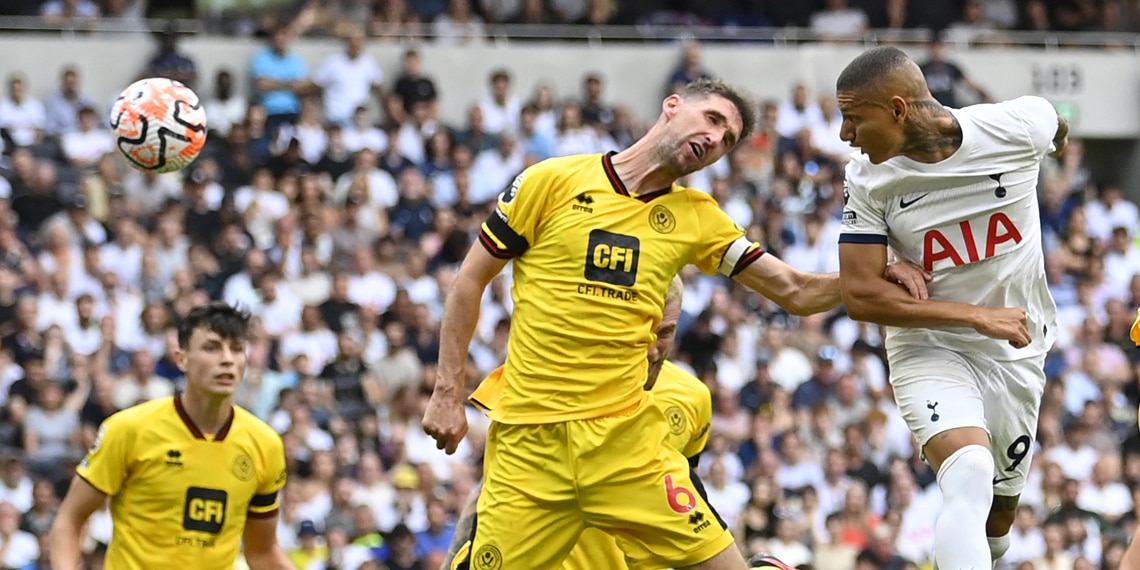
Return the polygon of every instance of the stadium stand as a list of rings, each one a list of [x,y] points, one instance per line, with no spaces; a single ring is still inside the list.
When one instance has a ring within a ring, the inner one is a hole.
[[[212,298],[248,306],[257,317],[248,375],[237,400],[284,435],[291,475],[283,496],[279,536],[299,570],[437,569],[451,540],[454,519],[479,479],[486,418],[470,409],[471,433],[453,457],[439,452],[419,424],[433,381],[443,300],[457,266],[498,194],[523,167],[546,157],[624,148],[639,136],[650,116],[606,95],[612,77],[584,75],[575,94],[520,82],[507,64],[465,92],[445,94],[469,110],[460,122],[441,119],[438,102],[447,67],[427,68],[414,48],[394,67],[381,67],[366,49],[369,44],[413,41],[449,46],[499,33],[534,42],[552,25],[576,42],[617,23],[626,42],[689,25],[719,37],[753,27],[808,41],[862,38],[863,34],[939,30],[948,43],[999,43],[1027,32],[1118,32],[1135,43],[1140,13],[1134,0],[964,0],[832,0],[809,2],[546,0],[346,0],[274,1],[52,0],[40,3],[0,1],[0,27],[83,30],[156,27],[159,48],[137,75],[174,77],[193,86],[205,100],[212,134],[201,159],[179,174],[149,175],[133,170],[115,153],[101,98],[86,92],[83,79],[101,72],[94,66],[59,69],[59,87],[26,84],[26,70],[6,67],[0,120],[0,568],[50,569],[44,536],[76,463],[93,442],[98,424],[116,410],[179,390],[173,329],[190,308]],[[674,360],[706,381],[715,397],[712,436],[700,467],[711,501],[733,528],[746,556],[767,551],[794,566],[821,570],[928,569],[940,494],[891,398],[880,328],[852,321],[842,312],[800,319],[728,281],[689,271]],[[1140,302],[1140,215],[1131,189],[1110,182],[1079,138],[1042,172],[1041,196],[1048,274],[1065,329],[1048,360],[1047,388],[1031,475],[1001,570],[1115,569],[1140,513],[1140,435],[1137,431],[1139,353],[1127,336]],[[711,195],[755,239],[799,269],[836,272],[845,156],[834,98],[805,85],[786,85],[787,100],[763,100],[760,127],[734,154],[686,181]],[[485,298],[471,356],[469,389],[504,360],[512,305],[508,272],[496,279]],[[180,31],[255,37],[266,46],[225,71],[201,74],[193,53],[179,46]],[[707,74],[699,41],[688,40],[675,67],[647,68],[635,80],[650,99]],[[296,35],[347,37],[317,60],[301,58],[289,48]],[[88,525],[85,550],[94,569],[112,534],[105,510]],[[979,98],[989,97],[973,70],[955,67],[932,67],[940,82],[965,80]],[[287,89],[260,92],[257,77],[286,81]],[[252,69],[248,90],[234,75]],[[169,28],[152,18],[177,18]]]

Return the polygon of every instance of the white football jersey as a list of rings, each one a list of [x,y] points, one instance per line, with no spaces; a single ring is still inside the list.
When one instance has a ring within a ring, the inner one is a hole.
[[[1050,150],[1057,127],[1057,112],[1047,100],[1027,95],[1010,101],[951,110],[962,128],[962,145],[953,155],[935,165],[922,163],[900,156],[876,165],[857,152],[847,166],[843,230],[839,242],[888,244],[899,258],[923,267],[934,274],[929,286],[930,298],[990,307],[1024,308],[1027,312],[1032,345],[1016,350],[1005,341],[988,338],[968,327],[939,329],[889,327],[886,344],[889,354],[907,346],[941,346],[1007,361],[1041,355],[1049,350],[1056,336],[1056,307],[1046,283],[1037,191],[1039,163]]]

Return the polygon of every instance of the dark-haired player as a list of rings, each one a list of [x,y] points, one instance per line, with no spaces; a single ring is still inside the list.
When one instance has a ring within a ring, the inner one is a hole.
[[[677,180],[719,160],[752,130],[756,106],[738,90],[721,82],[702,80],[663,100],[661,116],[645,136],[621,153],[568,156],[543,161],[525,170],[500,197],[496,211],[484,223],[479,246],[471,248],[448,296],[441,332],[440,360],[435,387],[424,417],[424,429],[451,454],[467,431],[463,402],[464,367],[485,286],[512,260],[514,310],[500,404],[492,410],[472,560],[484,569],[558,568],[587,526],[603,530],[621,542],[625,555],[640,566],[739,570],[747,567],[728,530],[718,525],[695,529],[714,514],[695,488],[683,453],[664,443],[670,424],[645,390],[648,351],[654,342],[669,281],[690,263],[708,274],[721,273],[763,294],[798,315],[828,310],[839,304],[837,277],[799,272],[752,243],[707,194],[676,185]]]
[[[1028,97],[958,109],[945,108],[932,97],[919,67],[896,47],[868,49],[849,64],[837,79],[837,101],[843,116],[841,137],[862,151],[846,167],[847,194],[840,245],[840,278],[844,302],[852,318],[888,326],[886,342],[893,390],[900,411],[937,475],[945,503],[935,529],[935,564],[944,570],[989,568],[1009,548],[1009,532],[1032,459],[1040,403],[1045,384],[1044,359],[1056,336],[1056,308],[1045,279],[1037,191],[1040,163],[1047,155],[1059,156],[1067,142],[1068,124],[1044,98]],[[928,300],[901,294],[883,275],[889,245],[900,259],[919,265],[932,274]]]
[[[276,431],[233,402],[233,395],[245,372],[249,314],[220,302],[194,308],[180,324],[177,363],[186,375],[186,390],[175,396],[154,400],[119,412],[104,421],[92,449],[80,465],[52,529],[51,545],[53,566],[62,570],[80,568],[80,531],[87,519],[110,496],[114,531],[106,557],[107,570],[140,570],[154,568],[232,568],[243,544],[247,563],[255,570],[293,569],[276,540],[278,493],[287,479],[283,444]]]

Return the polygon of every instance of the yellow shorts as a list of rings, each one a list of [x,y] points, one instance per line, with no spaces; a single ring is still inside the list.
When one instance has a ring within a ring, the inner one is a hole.
[[[693,482],[688,461],[667,443],[668,423],[651,396],[626,412],[605,418],[538,425],[492,424],[487,440],[483,488],[478,501],[477,522],[470,558],[472,570],[526,570],[556,568],[566,558],[586,527],[595,527],[614,537],[633,566],[662,568],[688,566],[706,561],[732,545],[733,537],[702,496],[702,486]]]

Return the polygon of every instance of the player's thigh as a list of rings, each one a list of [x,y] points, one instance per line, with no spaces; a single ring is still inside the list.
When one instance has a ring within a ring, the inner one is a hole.
[[[985,402],[977,372],[967,360],[957,353],[934,348],[904,350],[892,356],[890,381],[899,410],[927,459],[936,470],[951,453],[969,444],[989,445]]]
[[[489,432],[486,449],[483,487],[479,496],[476,521],[470,552],[471,570],[508,570],[558,567],[576,541],[583,528],[582,515],[578,509],[569,453],[566,443],[566,423],[532,426],[516,426],[493,423]]]
[[[588,570],[603,569],[624,570],[629,568],[623,552],[612,535],[595,528],[586,528],[562,565],[562,570]]]
[[[680,568],[711,560],[733,544],[733,537],[704,497],[698,480],[694,481],[687,458],[666,443],[668,428],[664,415],[658,407],[650,403],[628,415],[571,423],[572,441],[578,456],[577,468],[581,505],[589,524],[615,536],[633,567]]]
[[[987,424],[990,430],[995,463],[994,496],[1013,497],[1020,495],[1026,483],[1034,453],[1040,406],[1046,381],[1043,357],[1010,362],[979,361],[978,366],[984,373],[983,393],[986,403]],[[1011,511],[1017,507],[1013,502]]]

